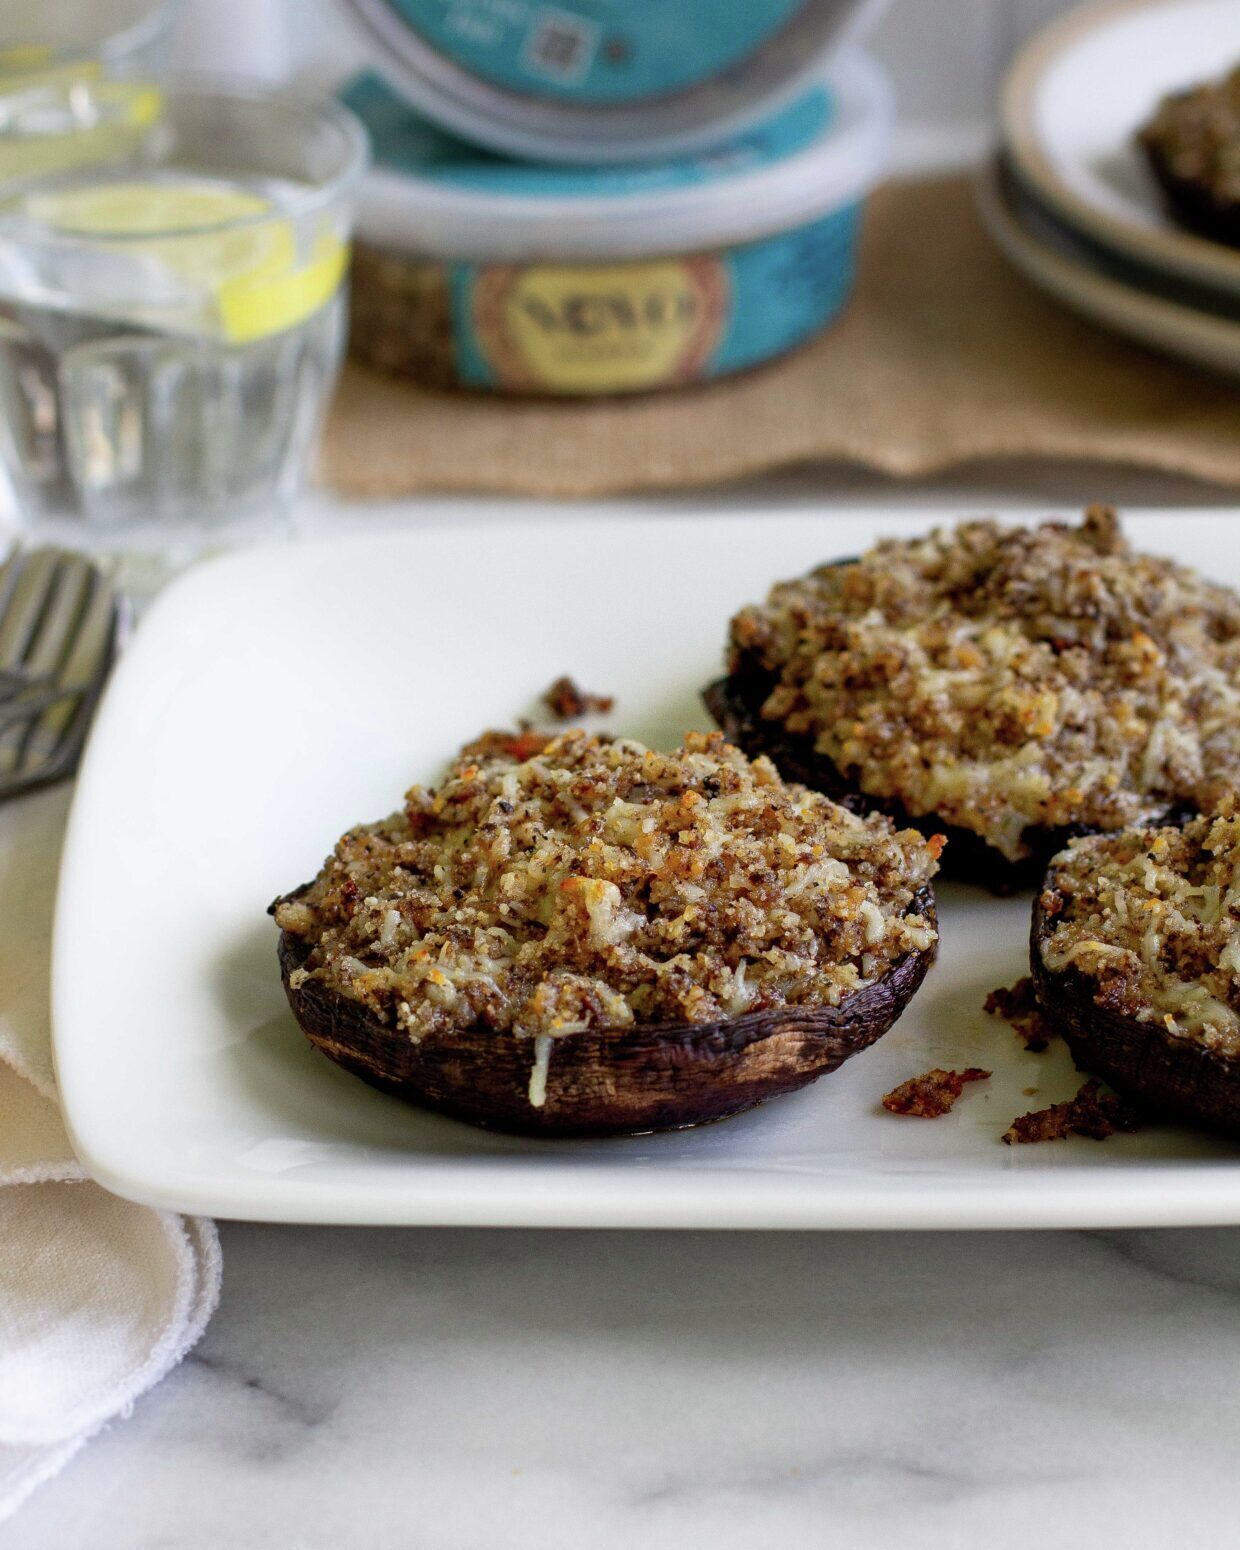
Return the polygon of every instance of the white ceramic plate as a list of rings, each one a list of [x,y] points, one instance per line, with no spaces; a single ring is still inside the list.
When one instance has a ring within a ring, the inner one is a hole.
[[[1001,133],[1019,174],[1051,208],[1083,232],[1129,256],[1172,274],[1240,291],[1240,252],[1182,229],[1170,217],[1133,137],[1165,94],[1220,76],[1240,61],[1240,5],[1234,0],[1106,0],[1071,12],[1036,36],[1022,51],[1007,78],[1001,100]]]
[[[976,184],[978,209],[984,225],[1012,263],[1037,286],[1079,314],[1111,330],[1169,356],[1231,376],[1240,376],[1240,318],[1209,313],[1120,277],[1121,266],[1098,267],[1086,247],[1039,210],[1029,197],[1013,187],[996,164],[983,171]]]
[[[899,1025],[878,1045],[814,1087],[720,1124],[678,1134],[591,1142],[530,1141],[486,1133],[375,1093],[309,1049],[284,1006],[268,900],[314,873],[336,835],[357,820],[391,811],[414,778],[431,779],[460,740],[484,725],[510,724],[561,671],[619,697],[613,728],[659,743],[706,723],[696,692],[718,669],[727,617],[775,579],[860,550],[881,534],[921,531],[925,517],[825,515],[531,522],[268,547],[205,564],[159,599],[120,667],[97,722],[71,817],[56,922],[53,987],[56,1062],[71,1136],[88,1169],[109,1188],[147,1203],[226,1216],[322,1222],[829,1227],[987,1226],[1240,1222],[1240,1150],[1178,1130],[1011,1149],[998,1138],[1015,1114],[1071,1094],[1078,1080],[1063,1054],[1029,1055],[1006,1024],[982,1014],[985,993],[1024,971],[1029,903],[956,887],[941,890],[942,957]],[[1132,520],[1134,538],[1240,584],[1234,517],[1185,515]],[[937,1122],[897,1118],[879,1109],[882,1092],[934,1064],[983,1064],[996,1074]]]

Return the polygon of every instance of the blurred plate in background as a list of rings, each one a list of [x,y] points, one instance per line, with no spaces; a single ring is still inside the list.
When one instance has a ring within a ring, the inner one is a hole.
[[[1026,193],[1000,160],[983,169],[977,184],[978,208],[984,225],[1010,261],[1041,289],[1088,319],[1169,356],[1240,378],[1240,304],[1226,293],[1204,287],[1157,281],[1155,272],[1112,258],[1072,232]]]
[[[1168,213],[1134,137],[1166,94],[1221,76],[1240,61],[1240,5],[1234,0],[1106,0],[1072,12],[1037,35],[1019,55],[1005,83],[1000,103],[1001,135],[1017,177],[1065,222],[1121,254],[1179,277],[1221,286],[1240,296],[1240,252],[1180,228]]]

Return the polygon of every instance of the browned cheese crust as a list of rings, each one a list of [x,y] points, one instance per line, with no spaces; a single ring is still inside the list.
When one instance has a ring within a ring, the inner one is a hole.
[[[315,881],[276,902],[282,972],[292,1007],[312,1043],[364,1079],[425,1104],[489,1125],[548,1134],[600,1134],[687,1125],[731,1113],[825,1073],[887,1030],[919,984],[938,944],[930,881],[937,847],[879,817],[861,820],[815,793],[784,783],[767,760],[751,761],[717,735],[693,734],[671,755],[577,731],[549,740],[534,734],[487,734],[466,748],[438,789],[412,788],[401,811],[344,835]]]
[[[773,588],[765,604],[746,608],[731,622],[727,677],[707,691],[707,703],[726,732],[750,753],[767,752],[787,777],[804,781],[859,809],[875,809],[947,834],[946,870],[1001,890],[1036,884],[1049,856],[1075,834],[1181,817],[1186,810],[1203,809],[1240,781],[1240,597],[1168,561],[1131,551],[1111,510],[1094,506],[1078,528],[1059,523],[1017,529],[977,520],[915,540],[885,540],[854,562],[832,565]]]

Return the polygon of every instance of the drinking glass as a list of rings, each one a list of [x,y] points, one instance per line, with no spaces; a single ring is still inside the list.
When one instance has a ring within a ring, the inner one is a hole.
[[[353,190],[367,160],[364,132],[349,112],[331,100],[310,100],[252,87],[141,82],[117,119],[113,80],[45,80],[36,91],[46,122],[111,125],[83,154],[41,147],[30,171],[0,180],[0,453],[20,509],[38,524],[96,534],[130,533],[138,524],[188,522],[208,529],[233,518],[284,513],[305,482],[342,352]]]

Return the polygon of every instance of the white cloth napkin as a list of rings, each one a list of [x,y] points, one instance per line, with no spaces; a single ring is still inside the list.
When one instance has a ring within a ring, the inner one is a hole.
[[[58,1111],[50,1050],[48,992],[52,906],[68,793],[61,789],[24,798],[0,808],[0,1522],[10,1515],[38,1484],[54,1475],[94,1432],[123,1414],[182,1358],[201,1335],[218,1299],[221,1271],[219,1246],[213,1223],[131,1204],[88,1181],[70,1149]]]

